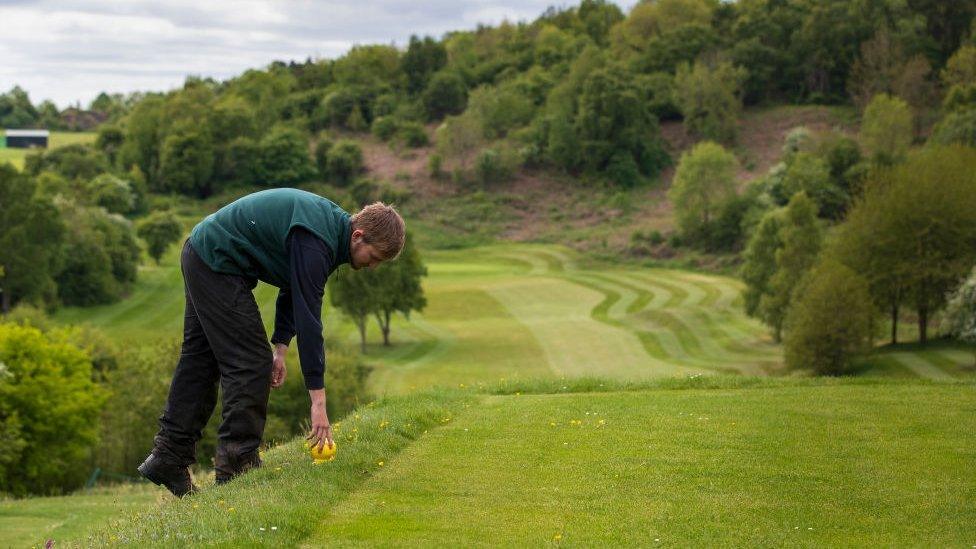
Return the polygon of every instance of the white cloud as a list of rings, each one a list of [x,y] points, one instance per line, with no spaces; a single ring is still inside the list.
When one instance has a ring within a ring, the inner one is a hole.
[[[110,0],[0,1],[0,92],[18,85],[27,90],[34,104],[49,98],[62,108],[77,101],[86,106],[99,92],[163,91],[181,86],[187,74],[226,79],[251,68],[262,68],[272,61],[340,56],[354,44],[381,43],[405,44],[411,34],[439,36],[448,31],[471,28],[479,23],[494,24],[504,20],[532,20],[554,2],[543,0],[434,0],[425,2],[406,0],[315,1],[311,0],[129,0],[121,2]],[[617,3],[626,9],[635,2],[622,0]]]

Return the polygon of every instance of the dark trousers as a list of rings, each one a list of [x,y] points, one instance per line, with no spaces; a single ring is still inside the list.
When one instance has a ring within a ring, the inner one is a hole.
[[[195,446],[215,408],[219,382],[223,392],[222,422],[219,427],[215,468],[218,479],[230,477],[260,464],[258,452],[265,426],[273,362],[271,347],[252,291],[258,280],[213,271],[197,254],[188,240],[184,243],[181,259],[186,301],[182,350],[171,384],[167,401],[159,422],[160,428],[154,440],[154,452],[162,459],[185,467],[196,461]]]

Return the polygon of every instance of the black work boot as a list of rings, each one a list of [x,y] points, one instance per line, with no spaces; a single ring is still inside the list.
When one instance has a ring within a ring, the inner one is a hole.
[[[226,447],[218,447],[215,459],[215,483],[219,485],[224,484],[250,470],[261,466],[262,462],[259,452],[255,451],[244,455],[235,455],[227,451]]]
[[[188,466],[184,467],[164,461],[152,452],[138,468],[139,474],[156,484],[165,486],[170,492],[179,497],[196,492],[197,488],[193,485]]]

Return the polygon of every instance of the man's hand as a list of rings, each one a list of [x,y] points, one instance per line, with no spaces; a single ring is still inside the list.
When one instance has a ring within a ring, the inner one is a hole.
[[[327,443],[330,448],[334,445],[330,423],[327,415],[324,389],[320,389],[309,391],[312,402],[311,409],[311,433],[306,437],[311,446],[317,446],[321,450]]]
[[[287,354],[288,347],[278,342],[275,346],[273,357],[273,366],[271,382],[271,387],[276,389],[283,385],[287,372],[285,361],[285,358]]]

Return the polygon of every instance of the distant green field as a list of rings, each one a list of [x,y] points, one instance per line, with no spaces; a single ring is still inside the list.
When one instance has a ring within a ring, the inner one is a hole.
[[[95,132],[67,132],[51,131],[49,141],[49,149],[76,143],[94,143],[97,133]],[[11,148],[2,147],[0,150],[0,163],[11,162],[17,169],[23,169],[24,160],[31,150],[27,149]]]
[[[392,347],[384,348],[375,325],[370,328],[367,361],[376,366],[369,384],[377,394],[406,392],[437,384],[474,384],[515,377],[600,375],[620,380],[721,373],[764,374],[781,372],[782,348],[771,341],[768,328],[742,313],[739,280],[679,270],[587,264],[570,249],[547,245],[503,244],[470,249],[426,252],[429,276],[424,282],[429,306],[421,313],[394,320]],[[179,245],[173,245],[159,266],[144,265],[131,296],[120,303],[99,307],[62,309],[55,318],[68,323],[88,322],[104,329],[112,336],[134,343],[157,337],[180,338],[185,299],[178,264]],[[976,377],[972,351],[959,345],[934,344],[928,347],[882,348],[866,368],[864,375],[955,379]],[[324,315],[326,331],[354,344],[359,333],[327,304]],[[261,283],[255,291],[269,334],[272,327],[277,289]],[[290,365],[299,376],[296,348],[293,344]]]

